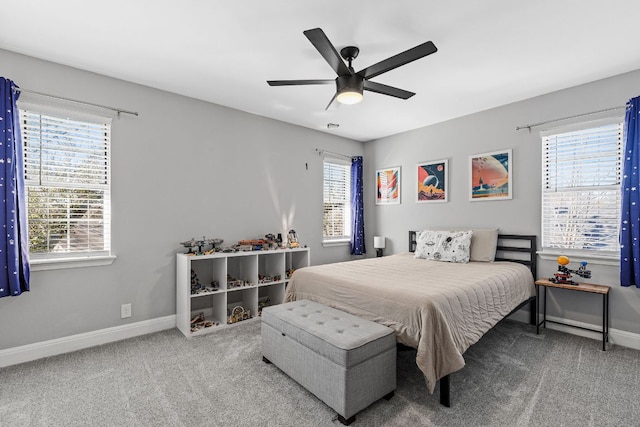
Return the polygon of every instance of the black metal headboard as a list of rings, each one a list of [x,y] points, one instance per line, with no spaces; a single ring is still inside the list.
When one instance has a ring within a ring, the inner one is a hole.
[[[532,273],[534,278],[537,277],[537,235],[532,235],[499,234],[497,247],[495,261],[508,261],[521,263],[529,267]],[[409,231],[409,251],[414,253],[417,245],[416,238],[417,231]]]

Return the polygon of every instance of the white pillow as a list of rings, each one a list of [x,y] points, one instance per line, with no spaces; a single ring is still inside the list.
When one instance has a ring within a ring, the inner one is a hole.
[[[477,262],[493,262],[495,259],[499,230],[498,228],[475,228],[471,229],[473,233],[471,241],[470,256],[470,261]],[[444,231],[454,232],[455,231],[467,231],[470,229],[452,228],[448,229],[441,229]]]
[[[462,231],[432,230],[423,230],[417,234],[416,245],[415,258],[419,258],[440,261],[460,263],[469,263],[471,240],[473,234],[472,230]]]

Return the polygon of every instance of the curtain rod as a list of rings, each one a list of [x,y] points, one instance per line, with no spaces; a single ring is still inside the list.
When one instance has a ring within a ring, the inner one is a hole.
[[[122,113],[138,116],[138,112],[129,111],[124,109],[96,104],[77,100],[44,93],[25,89],[19,88],[21,87],[14,86],[15,90],[20,92],[33,94],[45,97],[53,98],[76,103],[91,106],[109,110],[114,111],[119,115]]]
[[[334,152],[326,150],[324,150],[316,148],[315,151],[318,152],[319,155],[325,154],[326,153],[352,160],[354,157],[355,156],[350,156]]]
[[[587,113],[580,114],[572,116],[541,122],[538,123],[521,126],[516,127],[516,131],[523,129],[528,129],[530,133],[533,127],[536,127],[551,123],[577,118],[583,117],[596,114],[622,109],[626,109],[626,106],[617,106],[619,107],[614,107]]]

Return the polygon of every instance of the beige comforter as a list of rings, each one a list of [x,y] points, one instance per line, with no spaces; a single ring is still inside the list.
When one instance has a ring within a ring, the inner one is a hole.
[[[425,376],[429,390],[432,394],[437,380],[462,368],[465,364],[462,354],[484,334],[522,302],[535,295],[532,273],[525,265],[507,262],[473,262],[462,264],[415,259],[411,253],[301,268],[295,271],[286,291],[285,302],[303,299],[312,300],[388,326],[395,330],[398,342],[417,349],[417,364]]]

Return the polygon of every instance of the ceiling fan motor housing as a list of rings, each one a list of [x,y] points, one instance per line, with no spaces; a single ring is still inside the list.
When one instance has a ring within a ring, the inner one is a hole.
[[[359,103],[363,98],[364,80],[360,75],[354,74],[352,75],[341,75],[336,78],[337,91],[335,97],[340,103],[349,105]]]
[[[351,75],[342,75],[337,77],[336,80],[337,92],[338,94],[346,91],[363,93],[364,84],[364,80],[361,76],[357,74]]]

